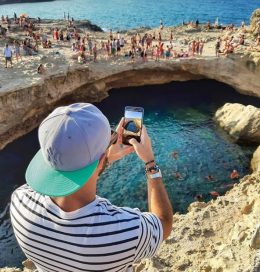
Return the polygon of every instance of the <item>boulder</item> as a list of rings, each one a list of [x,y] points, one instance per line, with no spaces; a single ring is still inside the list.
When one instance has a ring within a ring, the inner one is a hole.
[[[232,104],[227,102],[224,106],[217,110],[215,114],[215,121],[237,141],[242,141],[260,143],[260,109],[250,105],[246,106],[236,103]]]

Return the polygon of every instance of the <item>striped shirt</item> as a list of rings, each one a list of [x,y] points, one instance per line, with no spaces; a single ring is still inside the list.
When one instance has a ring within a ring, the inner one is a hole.
[[[163,238],[163,232],[161,223],[157,216],[151,213],[142,213],[137,209],[113,206],[108,200],[96,196],[95,200],[87,205],[75,211],[69,212],[64,212],[52,201],[50,197],[42,195],[34,191],[27,185],[24,185],[15,190],[12,196],[10,212],[14,232],[20,246],[27,257],[32,260],[40,272],[51,271],[70,271],[74,272],[91,271],[109,271],[114,272],[125,271],[131,268],[132,264],[143,258],[151,257],[155,254],[161,243]]]

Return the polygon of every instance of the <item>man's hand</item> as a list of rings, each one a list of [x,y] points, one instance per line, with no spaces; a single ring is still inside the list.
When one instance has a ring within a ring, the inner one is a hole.
[[[145,163],[154,160],[154,156],[153,152],[150,138],[147,133],[145,126],[142,127],[141,141],[140,143],[134,138],[130,139],[129,142],[134,148],[135,151],[139,158]]]
[[[127,155],[133,152],[134,150],[133,146],[123,145],[122,142],[123,133],[124,127],[123,129],[124,118],[122,118],[116,130],[118,134],[118,137],[117,142],[110,147],[107,152],[107,158],[109,163],[112,163],[116,161],[121,159]]]

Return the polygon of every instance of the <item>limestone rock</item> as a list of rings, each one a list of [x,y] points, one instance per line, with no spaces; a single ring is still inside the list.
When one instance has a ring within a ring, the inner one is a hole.
[[[22,272],[22,270],[18,268],[9,268],[5,267],[7,268],[0,268],[0,272]]]
[[[227,102],[224,106],[217,110],[215,114],[215,119],[218,124],[225,130],[236,140],[240,140],[260,143],[260,109],[250,105],[246,106],[236,103],[232,104]]]
[[[249,272],[259,272],[260,268],[260,250],[258,250],[258,252],[254,260],[254,262],[252,270]]]
[[[216,200],[208,203],[200,203],[196,202],[191,205],[188,213],[183,215],[175,214],[171,235],[163,244],[158,253],[152,260],[143,260],[141,265],[136,265],[137,271],[149,271],[178,272],[182,271],[193,272],[248,272],[259,272],[259,258],[256,254],[259,247],[259,228],[260,200],[259,196],[260,192],[260,173],[256,172],[241,179],[240,182],[225,195],[220,197]],[[242,192],[244,187],[246,187],[248,194],[246,195]]]
[[[255,232],[253,233],[250,245],[250,247],[256,249],[260,249],[260,223],[256,228]]]
[[[260,23],[259,25],[260,17],[260,8],[259,8],[255,10],[252,15],[250,21],[250,27],[253,34],[256,35],[260,34]]]
[[[64,105],[64,101],[87,101],[92,103],[100,101],[108,96],[108,91],[113,88],[118,88],[168,83],[174,81],[181,81],[205,79],[211,79],[228,84],[241,93],[258,97],[260,97],[260,56],[243,55],[235,54],[224,58],[185,59],[167,62],[157,62],[139,63],[134,66],[129,64],[127,61],[110,63],[103,62],[85,65],[70,64],[60,56],[54,60],[53,55],[47,56],[48,58],[43,61],[46,68],[49,72],[45,77],[40,77],[37,72],[33,61],[31,65],[32,70],[26,70],[26,83],[24,77],[2,83],[0,98],[0,149],[13,140],[33,130],[47,115],[52,110],[59,105]],[[30,114],[31,111],[38,112],[34,118]],[[33,71],[30,76],[29,71]]]
[[[253,172],[255,172],[260,171],[260,145],[256,150],[253,155],[253,157],[251,161],[251,168]]]
[[[195,202],[191,204],[190,205],[188,209],[188,211],[192,211],[194,210],[196,211],[201,210],[207,206],[207,203],[203,202]]]
[[[36,269],[35,265],[34,264],[31,260],[28,259],[26,260],[22,263],[24,267],[30,270],[32,270]]]

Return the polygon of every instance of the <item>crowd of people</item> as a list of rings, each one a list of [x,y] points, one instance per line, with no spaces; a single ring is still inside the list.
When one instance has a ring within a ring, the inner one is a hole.
[[[78,53],[78,58],[87,62],[88,56],[94,55],[94,61],[97,61],[97,53],[102,58],[108,59],[110,57],[122,56],[129,59],[132,62],[139,60],[146,62],[150,59],[157,61],[163,59],[168,60],[174,58],[181,58],[203,54],[204,43],[202,39],[194,40],[191,42],[186,44],[187,50],[181,49],[178,51],[174,46],[172,31],[168,41],[164,42],[161,37],[161,32],[159,32],[157,38],[154,32],[154,35],[145,33],[147,34],[142,35],[137,33],[137,34],[132,35],[127,41],[123,35],[119,33],[113,33],[111,29],[107,41],[93,42],[89,35],[83,37],[81,40],[80,36],[77,41],[73,43],[71,48],[74,53]]]
[[[78,28],[74,18],[64,12],[64,19],[66,22],[66,27],[62,26],[48,29],[53,33],[51,37],[40,27],[41,19],[30,19],[25,13],[18,16],[14,13],[13,19],[2,15],[0,29],[0,38],[7,40],[12,32],[12,28],[18,28],[24,33],[23,38],[12,40],[4,50],[4,56],[7,62],[11,60],[14,54],[17,62],[22,59],[22,56],[30,56],[37,55],[41,49],[47,49],[59,46],[67,46],[71,47],[71,58],[83,64],[91,61],[96,62],[100,59],[105,60],[118,57],[123,57],[134,63],[139,61],[144,62],[151,60],[157,61],[199,56],[203,56],[205,43],[208,43],[202,38],[197,38],[189,39],[185,37],[181,40],[174,37],[174,31],[165,31],[163,20],[160,20],[160,28],[152,33],[148,32],[143,34],[136,33],[129,36],[110,30],[106,39],[98,39],[89,33]],[[236,49],[247,46],[245,39],[245,34],[233,35],[235,29],[234,25],[223,26],[218,24],[218,19],[213,25],[209,22],[202,25],[196,20],[187,23],[183,22],[184,26],[197,29],[199,28],[208,30],[221,28],[229,31],[230,35],[224,35],[216,39],[215,46],[215,55],[217,57],[234,53]],[[260,35],[258,35],[254,45],[250,44],[249,49],[256,49],[260,47]],[[243,31],[246,25],[242,21],[241,28]],[[9,48],[11,51],[11,58]]]

